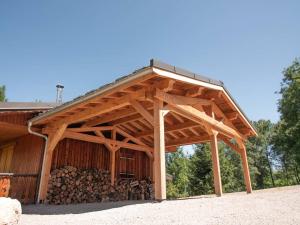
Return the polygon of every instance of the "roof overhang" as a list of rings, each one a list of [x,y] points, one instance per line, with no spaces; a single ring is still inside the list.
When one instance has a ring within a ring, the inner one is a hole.
[[[25,126],[3,122],[0,121],[0,143],[5,143],[10,141],[27,134],[27,127]]]
[[[241,109],[224,86],[223,82],[215,80],[169,65],[155,60],[151,60],[150,65],[138,70],[131,74],[123,77],[110,84],[105,85],[95,90],[73,100],[46,112],[30,120],[33,125],[43,126],[49,123],[54,122],[80,111],[95,107],[92,105],[100,99],[108,99],[103,102],[109,102],[109,97],[115,94],[121,93],[123,91],[140,84],[143,82],[148,83],[150,87],[153,80],[171,79],[176,81],[179,86],[196,87],[194,86],[203,87],[207,92],[222,93],[213,98],[215,102],[219,101],[218,96],[222,95],[223,105],[226,110],[236,114],[239,120],[237,129],[246,129],[251,130],[247,136],[257,135],[256,131]],[[105,104],[103,104],[103,108],[105,108]]]

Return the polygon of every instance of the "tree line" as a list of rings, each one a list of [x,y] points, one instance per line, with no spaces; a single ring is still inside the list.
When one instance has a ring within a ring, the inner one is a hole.
[[[278,93],[282,96],[278,101],[278,111],[280,114],[280,119],[277,123],[273,123],[269,120],[263,119],[252,122],[258,133],[258,137],[251,137],[246,144],[252,185],[253,189],[261,189],[282,186],[300,184],[300,63],[297,58],[290,66],[283,71],[283,78]],[[167,173],[173,176],[173,180],[167,182],[167,194],[168,198],[174,198],[214,193],[212,163],[211,158],[210,145],[206,144],[193,145],[194,152],[190,155],[185,154],[182,148],[178,148],[177,152],[167,154],[166,159]],[[242,166],[239,154],[232,150],[221,141],[219,147],[220,166],[223,189],[223,192],[233,192],[245,190]]]

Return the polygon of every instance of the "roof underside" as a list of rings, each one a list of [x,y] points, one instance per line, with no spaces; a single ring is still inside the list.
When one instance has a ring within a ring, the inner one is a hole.
[[[151,59],[150,66],[141,69],[136,71],[132,74],[121,78],[110,84],[100,87],[100,88],[53,109],[34,118],[30,121],[36,126],[44,126],[62,121],[68,121],[69,127],[98,126],[117,126],[135,137],[139,137],[142,141],[148,145],[153,145],[153,129],[147,120],[136,111],[136,108],[129,104],[125,104],[120,107],[115,107],[124,97],[135,94],[142,90],[148,89],[152,87],[158,87],[168,82],[172,81],[172,88],[167,90],[168,94],[176,96],[187,96],[199,99],[212,100],[221,111],[222,115],[228,120],[239,133],[247,137],[257,134],[241,110],[225,88],[222,82],[207,78]],[[206,137],[206,133],[200,125],[176,113],[170,112],[165,117],[165,132],[166,142],[171,146],[176,146],[179,139],[181,143],[188,144],[199,143],[199,136]],[[143,108],[147,109],[149,113],[153,115],[153,102],[144,99],[139,101]],[[204,105],[203,110],[209,115],[210,108]],[[223,119],[216,114],[216,120],[223,121]],[[77,115],[86,115],[79,118]],[[109,110],[105,110],[109,106]],[[194,141],[192,137],[196,137]]]
[[[0,111],[18,111],[37,110],[45,110],[53,108],[59,106],[59,104],[57,103],[36,102],[0,102]]]

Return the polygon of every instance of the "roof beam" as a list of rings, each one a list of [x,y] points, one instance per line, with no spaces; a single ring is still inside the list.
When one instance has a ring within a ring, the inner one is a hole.
[[[63,124],[64,123],[68,124],[75,123],[94,117],[123,107],[127,105],[129,105],[130,100],[138,98],[145,98],[145,90],[141,90],[133,94],[126,95],[117,99],[112,100],[106,103],[104,103],[96,107],[89,108],[81,111],[75,114],[59,120],[55,123]]]
[[[205,88],[201,86],[197,86],[193,88],[192,88],[187,91],[185,95],[188,97],[195,97],[201,95],[202,93]]]
[[[141,114],[149,123],[153,125],[154,123],[154,119],[153,115],[150,114],[140,103],[133,99],[131,99],[130,102],[131,105],[135,108],[137,112]]]
[[[195,136],[182,138],[178,139],[174,139],[170,141],[166,142],[166,147],[177,146],[187,145],[208,142],[210,141],[210,139],[209,135],[205,135],[201,136]]]
[[[192,121],[188,121],[188,122],[183,123],[171,126],[167,126],[165,129],[165,131],[166,133],[180,130],[192,127],[196,127],[200,125]],[[142,137],[146,136],[153,135],[153,129],[149,130],[147,130],[137,133],[133,134],[133,136],[138,137]]]
[[[241,136],[237,131],[218,121],[209,116],[204,112],[202,112],[198,110],[190,105],[193,101],[186,102],[182,101],[181,97],[178,98],[177,96],[168,94],[156,89],[155,97],[160,99],[164,101],[169,104],[166,108],[171,110],[197,123],[207,126],[209,126],[226,135],[232,138],[243,139]]]
[[[134,144],[124,142],[120,141],[114,140],[107,138],[99,136],[94,136],[80,133],[68,131],[65,131],[64,136],[66,138],[74,139],[79,140],[96,143],[103,144],[108,144],[112,146],[117,146],[120,148],[126,148],[139,151],[143,151],[145,152],[147,151],[152,152],[153,150],[152,148],[144,145]]]

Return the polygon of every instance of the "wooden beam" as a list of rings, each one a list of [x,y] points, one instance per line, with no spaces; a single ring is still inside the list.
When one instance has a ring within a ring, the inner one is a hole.
[[[110,152],[114,150],[112,145],[108,143],[103,143],[104,145]],[[105,137],[101,131],[96,130],[96,131],[93,132],[99,137],[101,137],[105,138]]]
[[[118,146],[118,148],[126,148],[139,151],[144,151],[144,152],[148,151],[152,152],[153,150],[151,147],[140,145],[123,142],[110,139],[103,137],[99,137],[85,134],[67,131],[66,131],[64,136],[67,138],[68,138],[85,141],[90,142],[103,144],[106,143],[114,146]]]
[[[141,104],[135,100],[131,99],[130,104],[135,108],[137,112],[141,114],[149,123],[153,125],[154,123],[154,121],[153,117]]]
[[[244,144],[243,145],[243,146],[241,150],[241,157],[243,169],[244,177],[246,188],[247,193],[252,193],[252,189],[251,182],[250,174],[248,165],[247,156],[246,148]]]
[[[237,119],[239,114],[237,113],[239,112],[229,112],[231,113],[226,113],[226,117],[230,120],[234,120]]]
[[[180,116],[175,113],[171,112],[169,113],[177,120],[181,123],[184,123],[184,119]]]
[[[132,141],[139,145],[147,146],[146,145],[146,144],[142,142],[142,141],[135,137],[131,135],[119,128],[116,128],[116,131],[123,136],[130,139]]]
[[[142,90],[135,93],[126,95],[117,99],[114,99],[108,102],[95,107],[91,107],[74,114],[65,118],[61,119],[56,122],[61,124],[65,123],[67,124],[76,123],[93,117],[109,112],[123,107],[129,105],[130,100],[132,99],[141,98],[145,98],[145,90]]]
[[[170,126],[166,126],[165,131],[165,133],[167,133],[184,129],[192,127],[196,127],[200,125],[192,121],[189,121],[185,123],[181,123],[174,125]],[[137,137],[141,137],[146,136],[153,135],[153,129],[149,130],[147,130],[133,134],[133,136]]]
[[[240,150],[239,146],[236,145],[231,142],[227,137],[220,134],[218,135],[218,139],[222,140],[223,142],[233,150],[240,154],[241,154],[241,148]]]
[[[67,127],[67,124],[62,124],[61,126],[55,129],[55,132],[51,133],[48,137],[48,139],[46,147],[44,154],[44,156],[41,173],[41,177],[39,189],[38,198],[38,202],[43,201],[47,198],[46,197],[48,187],[48,183],[51,169],[51,165],[53,152],[57,144],[63,135]]]
[[[166,142],[166,147],[180,146],[187,145],[202,143],[209,142],[211,141],[211,139],[208,135],[204,134],[206,135],[197,136],[193,136],[184,138],[175,139]]]
[[[215,113],[217,116],[222,118],[224,122],[225,125],[227,125],[233,129],[237,129],[234,125],[231,120],[229,120],[221,109],[217,106],[215,102],[212,102],[212,113]],[[247,138],[242,134],[240,133],[242,132],[239,132],[242,138],[245,140]]]
[[[220,170],[219,159],[218,147],[217,134],[219,134],[215,131],[212,131],[213,135],[211,137],[211,151],[213,167],[214,183],[215,193],[217,196],[221,196],[222,194],[222,187]]]
[[[116,151],[114,150],[112,151],[110,151],[110,164],[111,180],[111,185],[114,186],[115,182],[115,167],[116,169],[115,161],[115,157]]]
[[[67,131],[80,132],[98,131],[108,131],[113,129],[113,126],[103,126],[99,127],[88,127],[72,128],[68,128]]]
[[[154,172],[155,198],[157,200],[165,200],[166,198],[166,184],[165,163],[165,158],[164,125],[164,119],[162,109],[163,111],[163,103],[162,101],[158,99],[154,99],[154,168],[155,174]]]
[[[77,104],[74,106],[67,107],[63,110],[54,114],[50,115],[46,117],[33,122],[34,125],[39,124],[50,121],[53,117],[59,116],[64,114],[75,107],[80,107],[88,104],[92,102],[98,102],[100,99],[105,98],[110,98],[110,95],[116,93],[134,85],[139,85],[140,83],[150,79],[155,76],[151,67],[140,72],[135,76],[131,76],[118,82],[118,85],[108,85],[102,92],[102,90],[87,96],[85,101],[81,101]]]
[[[192,88],[187,91],[185,95],[188,97],[196,97],[202,94],[202,91],[206,88],[199,86],[195,86],[197,87]]]
[[[170,109],[187,118],[205,126],[205,127],[210,126],[214,128],[216,130],[231,138],[236,138],[238,143],[240,143],[240,141],[245,139],[246,138],[242,135],[236,130],[226,125],[222,122],[218,121],[213,118],[209,116],[203,111],[202,112],[195,108],[191,105],[192,101],[188,102],[187,99],[185,103],[183,100],[181,95],[178,99],[178,96],[168,94],[156,89],[155,96],[156,97],[168,103],[169,105],[164,107],[166,108],[164,109]],[[194,104],[198,107],[202,107],[202,105],[200,104]]]
[[[241,135],[236,131],[233,129],[214,119],[205,114],[205,113],[198,110],[190,106],[183,106],[177,105],[175,106],[169,106],[170,110],[172,110],[177,113],[195,122],[205,126],[206,127],[211,127],[223,134],[231,138],[242,139]]]
[[[122,109],[117,111],[118,112],[108,114],[106,115],[100,116],[102,117],[92,119],[88,121],[83,125],[88,127],[95,126],[99,124],[107,123],[115,120],[122,119],[122,118],[134,115],[138,115],[136,112],[136,110],[131,108],[126,108]]]
[[[166,92],[168,92],[174,89],[173,88],[173,87],[176,81],[171,79],[164,79],[163,81],[159,81],[155,82],[153,86],[158,88]]]
[[[176,95],[169,94],[158,89],[156,89],[155,93],[155,97],[170,104],[179,105],[192,105],[190,106],[197,105],[211,105],[212,101],[211,100],[196,98],[188,97],[184,96]]]

